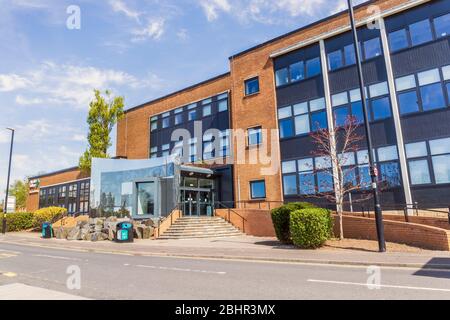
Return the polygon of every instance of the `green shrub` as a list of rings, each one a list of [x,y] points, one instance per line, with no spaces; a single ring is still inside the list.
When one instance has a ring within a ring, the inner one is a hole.
[[[6,215],[7,231],[10,232],[15,232],[30,229],[33,227],[33,213],[30,213],[21,212],[17,213],[11,213]]]
[[[330,210],[318,208],[311,208],[294,211],[290,214],[290,229],[292,241],[297,246],[304,249],[312,249],[320,247],[331,237],[333,229],[333,222],[331,212]]]
[[[66,214],[67,214],[67,209],[58,207],[50,207],[46,208],[40,209],[34,212],[33,223],[33,227],[36,228],[40,229],[41,228],[43,223],[45,222],[54,223],[59,220]]]
[[[312,204],[304,202],[297,203],[290,203],[278,208],[272,210],[272,219],[277,238],[282,242],[288,244],[292,243],[290,232],[290,216],[291,212],[298,210],[309,208],[314,208],[316,207]]]

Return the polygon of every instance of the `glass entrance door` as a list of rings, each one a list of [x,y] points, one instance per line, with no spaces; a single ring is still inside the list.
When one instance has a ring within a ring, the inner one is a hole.
[[[183,214],[186,216],[212,216],[213,212],[212,193],[211,191],[201,190],[182,190],[182,202]]]
[[[154,182],[146,182],[142,183],[137,183],[137,215],[142,217],[143,216],[149,216],[155,214],[155,197],[156,187]]]
[[[212,216],[212,207],[211,192],[199,192],[198,195],[199,199],[198,203],[199,211],[199,215],[202,216]]]
[[[184,199],[183,203],[184,207],[184,215],[187,216],[197,216],[199,215],[198,210],[198,191],[186,190],[184,192]]]

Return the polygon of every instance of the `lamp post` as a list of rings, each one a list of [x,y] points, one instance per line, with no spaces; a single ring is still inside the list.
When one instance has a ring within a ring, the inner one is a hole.
[[[348,0],[348,4],[351,24],[354,42],[354,45],[356,57],[356,62],[360,87],[360,90],[363,108],[364,120],[367,143],[369,151],[368,154],[372,186],[375,208],[375,215],[379,248],[379,252],[386,252],[386,245],[384,235],[384,226],[377,182],[378,178],[378,171],[374,160],[372,139],[369,121],[364,80],[362,69],[360,48],[359,44],[358,37],[355,21],[352,0]]]
[[[12,159],[13,147],[15,130],[11,128],[6,129],[11,131],[11,141],[10,150],[9,161],[7,178],[6,191],[4,209],[3,213],[2,226],[2,233],[5,234],[6,232],[6,216],[8,201],[9,188],[10,180],[11,165]]]

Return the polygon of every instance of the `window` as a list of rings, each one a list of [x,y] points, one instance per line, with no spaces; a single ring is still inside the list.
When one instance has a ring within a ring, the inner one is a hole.
[[[313,171],[314,167],[312,158],[308,159],[298,160],[299,183],[300,195],[311,195],[316,193],[315,188],[315,179]]]
[[[334,115],[336,126],[340,127],[341,126],[345,126],[347,123],[349,115],[350,116],[349,112],[348,107],[340,107],[342,108],[338,108],[334,109]]]
[[[39,192],[39,208],[45,208],[46,206],[47,194],[47,190],[45,189],[41,189]]]
[[[444,80],[450,80],[450,65],[448,66],[446,66],[442,68],[442,72],[443,74]]]
[[[66,194],[67,188],[66,186],[62,186],[58,188],[58,206],[65,208],[66,206],[66,198],[67,192]]]
[[[390,51],[393,52],[406,48],[409,46],[407,32],[404,28],[400,30],[396,31],[389,34],[389,37]]]
[[[326,129],[328,128],[327,121],[327,117],[326,112],[318,112],[320,113],[315,113],[311,114],[311,120],[313,131],[317,131],[322,129]]]
[[[396,146],[389,146],[387,147],[383,147],[378,149],[378,157],[380,177],[380,181],[388,188],[400,186],[401,185],[400,172],[398,161],[398,152]]]
[[[150,150],[150,158],[157,158],[158,148],[159,147],[152,147]]]
[[[262,128],[260,127],[254,127],[256,128],[252,128],[248,129],[248,145],[251,146],[260,145],[262,142]]]
[[[211,105],[207,105],[203,107],[203,117],[206,117],[211,115],[212,113]]]
[[[396,87],[397,91],[401,91],[413,88],[417,87],[416,86],[416,82],[414,74],[409,76],[401,77],[402,78],[397,78],[395,82],[396,82]]]
[[[89,213],[89,201],[90,187],[90,183],[88,182],[82,182],[80,185],[80,195],[79,212],[82,213]]]
[[[445,138],[447,139],[442,139],[430,141],[430,150],[431,154],[436,184],[450,183],[450,138]]]
[[[158,129],[158,117],[152,117],[151,119],[151,123],[150,128],[151,126],[151,132],[152,132]]]
[[[388,97],[387,97],[379,99],[373,100],[371,102],[372,120],[375,121],[390,118],[391,116],[391,108],[390,101]]]
[[[228,110],[228,99],[220,101],[218,103],[218,112],[223,112]]]
[[[307,77],[313,77],[318,75],[321,74],[321,66],[320,57],[319,59],[318,57],[313,59],[307,60],[306,65],[306,71]]]
[[[446,105],[442,87],[443,86],[439,83],[436,84],[428,85],[420,88],[420,91],[422,99],[423,110],[426,111],[444,108]]]
[[[428,162],[427,160],[412,160],[408,162],[409,170],[410,170],[411,182],[412,185],[417,185],[430,184],[431,180],[429,171]]]
[[[351,65],[356,64],[356,56],[354,46],[354,44],[352,44],[344,47],[344,51],[345,65],[347,66]]]
[[[296,174],[292,175],[289,175],[283,176],[283,185],[284,195],[288,196],[290,195],[294,195],[298,194],[297,185],[297,178]]]
[[[401,114],[407,114],[417,112],[419,111],[419,104],[417,95],[416,91],[409,91],[411,92],[407,92],[399,94],[398,96],[400,111]]]
[[[183,116],[182,111],[183,113],[183,108],[182,108],[175,110],[175,125],[178,125],[182,123],[183,121]]]
[[[196,110],[192,110],[190,111],[189,111],[188,115],[188,119],[189,121],[193,121],[197,120],[197,112]]]
[[[166,144],[162,146],[162,156],[165,157],[169,156],[170,154],[170,144]]]
[[[73,214],[76,213],[77,207],[77,195],[78,185],[76,184],[70,184],[68,190],[68,212],[69,214]]]
[[[280,130],[280,139],[292,137],[294,134],[292,119],[284,119],[279,122]]]
[[[433,41],[433,37],[431,29],[430,21],[428,19],[410,25],[409,27],[412,45],[414,46],[431,41],[432,39]]]
[[[367,60],[382,55],[382,52],[380,40],[378,37],[364,42],[364,51],[365,59]]]
[[[250,79],[245,81],[245,93],[246,95],[250,95],[258,93],[260,90],[259,83],[259,79],[257,76],[256,78]]]
[[[261,181],[256,181],[250,182],[251,194],[251,198],[254,199],[262,199],[266,198],[266,190],[265,181],[263,180]]]
[[[434,24],[437,38],[444,37],[450,35],[450,13],[443,16],[434,19]]]
[[[305,78],[304,71],[304,64],[303,62],[299,62],[290,66],[290,76],[291,82],[296,82],[304,79]],[[289,79],[283,76],[283,78],[279,80],[282,82],[285,81],[283,84],[287,84],[289,81]]]
[[[162,115],[163,119],[162,122],[162,126],[163,130],[164,128],[168,128],[170,125],[170,117],[169,119],[170,113],[166,113]]]
[[[342,54],[341,50],[339,50],[328,54],[328,56],[329,70],[332,71],[340,68],[344,66],[344,63],[342,58]]]
[[[280,86],[285,85],[289,83],[288,68],[282,68],[284,69],[277,70],[276,73],[276,86]]]

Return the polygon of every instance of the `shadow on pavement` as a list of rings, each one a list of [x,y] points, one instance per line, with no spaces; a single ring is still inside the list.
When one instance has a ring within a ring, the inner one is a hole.
[[[432,277],[437,278],[441,278],[450,279],[450,258],[439,257],[437,258],[433,258],[420,270],[413,274],[416,276]],[[432,269],[436,269],[437,270],[432,270]]]

